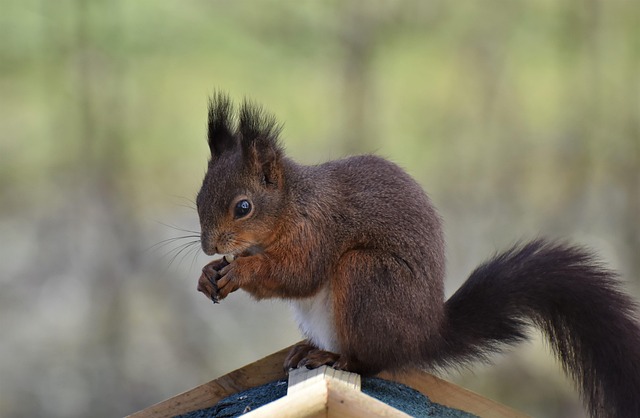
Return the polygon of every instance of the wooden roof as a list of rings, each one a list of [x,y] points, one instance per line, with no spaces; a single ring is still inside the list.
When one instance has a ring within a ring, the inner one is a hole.
[[[211,407],[224,398],[242,391],[269,383],[286,377],[282,365],[291,346],[218,378],[130,415],[129,418],[165,418]],[[357,390],[345,390],[343,386],[336,386],[335,372],[318,384],[297,385],[298,391],[292,392],[291,386],[295,381],[289,380],[290,389],[287,396],[255,410],[249,414],[256,417],[266,417],[278,410],[281,417],[283,410],[298,411],[303,415],[288,415],[286,416],[328,417],[337,416],[350,417],[379,415],[398,417],[407,415]],[[525,418],[525,415],[423,371],[415,371],[404,375],[381,374],[379,377],[404,384],[421,392],[434,402],[453,408],[469,412],[483,418]],[[353,376],[339,376],[338,380],[356,381]],[[335,411],[338,415],[333,415],[328,411]]]

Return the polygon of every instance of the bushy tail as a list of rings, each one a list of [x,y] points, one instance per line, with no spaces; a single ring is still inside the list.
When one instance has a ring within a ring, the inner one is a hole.
[[[575,380],[592,417],[619,418],[640,417],[640,330],[636,305],[621,289],[615,273],[606,269],[598,263],[590,252],[582,248],[538,240],[524,245],[519,245],[479,266],[462,286],[446,303],[446,324],[443,328],[444,345],[436,361],[442,366],[453,365],[484,358],[489,354],[526,338],[526,329],[529,324],[537,325],[547,336],[554,352],[561,362],[565,371]]]

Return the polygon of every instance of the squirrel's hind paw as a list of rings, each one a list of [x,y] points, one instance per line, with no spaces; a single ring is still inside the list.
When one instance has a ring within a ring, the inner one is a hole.
[[[305,342],[297,345],[291,350],[285,362],[284,366],[286,371],[303,367],[310,369],[314,369],[325,365],[339,369],[343,369],[342,365],[345,363],[341,361],[342,356],[339,354],[319,349],[309,343]]]

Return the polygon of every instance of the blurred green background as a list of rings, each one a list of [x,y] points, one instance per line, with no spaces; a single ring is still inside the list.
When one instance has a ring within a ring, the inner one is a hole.
[[[301,339],[284,302],[254,302],[240,292],[215,307],[196,291],[197,276],[208,258],[184,246],[199,223],[192,203],[206,168],[205,118],[208,97],[216,88],[261,102],[285,123],[283,138],[290,157],[312,164],[354,153],[375,152],[403,165],[427,190],[444,217],[448,242],[448,293],[452,293],[478,262],[517,240],[541,235],[570,239],[593,247],[623,276],[634,295],[640,292],[640,5],[636,0],[426,1],[248,1],[0,0],[0,408],[0,417],[123,416],[202,383]],[[449,375],[456,382],[536,417],[584,417],[577,395],[540,339],[496,360],[496,364]]]

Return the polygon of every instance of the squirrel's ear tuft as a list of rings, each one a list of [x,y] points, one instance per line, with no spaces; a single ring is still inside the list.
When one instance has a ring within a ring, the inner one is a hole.
[[[209,99],[208,120],[208,142],[212,157],[219,155],[227,150],[233,149],[237,143],[237,139],[234,133],[234,112],[233,105],[228,95],[218,91]]]
[[[265,182],[269,184],[279,184],[281,179],[281,172],[280,161],[283,153],[278,138],[282,128],[273,115],[268,113],[260,106],[245,99],[240,109],[239,116],[239,128],[240,140],[247,163],[260,172],[264,177]]]

